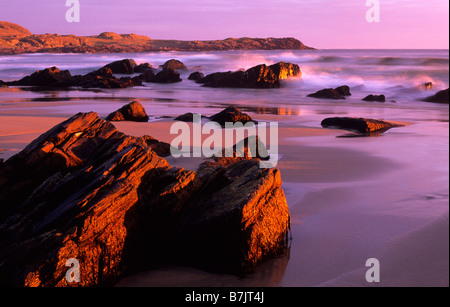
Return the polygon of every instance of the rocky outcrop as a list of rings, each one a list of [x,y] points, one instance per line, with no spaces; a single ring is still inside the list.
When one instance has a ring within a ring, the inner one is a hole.
[[[188,80],[198,81],[202,79],[203,77],[204,79],[204,74],[200,72],[194,72],[189,75]]]
[[[100,69],[84,75],[80,75],[72,76],[68,70],[61,71],[56,67],[47,68],[41,71],[37,71],[31,75],[23,78],[17,81],[8,82],[5,84],[16,86],[31,86],[54,87],[59,87],[63,88],[68,87],[99,88],[123,88],[137,86],[142,84],[142,79],[138,77],[131,78],[127,77],[118,78],[114,76],[111,68],[106,66]]]
[[[148,63],[142,63],[134,67],[134,73],[144,73],[149,71],[153,71],[153,70],[152,66]]]
[[[252,120],[252,118],[247,114],[242,112],[237,108],[235,106],[231,106],[218,113],[209,117],[210,120],[218,123],[223,127],[224,127],[226,122],[231,123],[242,122],[240,123],[245,124],[248,122],[254,122],[256,125],[256,121]]]
[[[25,77],[18,81],[14,82],[10,82],[10,85],[33,86],[53,86],[64,83],[70,82],[72,80],[72,76],[68,70],[61,71],[56,67],[51,67],[43,70],[37,71],[30,75]]]
[[[128,53],[162,51],[197,51],[242,50],[279,50],[283,49],[294,50],[309,50],[313,48],[307,46],[295,38],[228,38],[224,40],[202,41],[155,40],[145,36],[133,34],[119,34],[111,32],[106,32],[93,36],[81,36],[69,35],[47,34],[33,35],[27,29],[11,23],[5,22],[0,22],[0,54],[38,53]]]
[[[290,76],[297,76],[300,74],[300,70],[297,65],[289,63],[280,62],[269,67],[264,64],[258,65],[245,71],[227,72],[219,72],[208,75],[196,82],[203,84],[203,86],[212,87],[248,88],[278,88],[281,86],[280,79],[284,79]]]
[[[443,90],[436,93],[436,94],[425,99],[424,101],[429,102],[441,103],[445,104],[449,104],[449,90],[448,88],[445,90]]]
[[[117,131],[111,123],[100,119],[96,113],[80,113],[56,126],[31,143],[21,152],[0,165],[0,285],[19,286],[102,286],[111,285],[124,275],[167,263],[197,266],[211,271],[241,273],[249,270],[269,257],[285,253],[290,222],[279,169],[260,169],[257,159],[244,160],[226,165],[216,162],[205,163],[196,172],[172,167],[153,150],[159,142],[149,137],[131,137]],[[76,258],[80,265],[80,282],[69,284],[65,277],[67,271],[66,260]]]
[[[384,132],[390,129],[395,127],[399,127],[401,125],[394,124],[389,122],[371,119],[363,118],[341,117],[335,117],[333,118],[327,118],[322,121],[321,125],[325,128],[331,128],[342,129],[356,132],[362,134],[367,134],[379,132]]]
[[[103,68],[110,68],[113,74],[132,74],[134,73],[137,66],[136,62],[132,59],[123,59],[125,60],[121,60],[113,62],[104,66]]]
[[[175,59],[172,59],[167,61],[162,65],[162,69],[164,70],[168,69],[179,70],[179,69],[184,70],[188,68],[180,61]]]
[[[130,121],[143,122],[147,122],[149,118],[144,107],[137,101],[133,101],[107,116],[106,120],[113,121]]]
[[[309,93],[308,97],[318,98],[329,99],[337,99],[337,100],[346,98],[343,96],[351,96],[350,89],[348,86],[340,86],[340,87],[333,89],[334,88],[329,88],[317,91],[316,93],[310,94]]]
[[[385,95],[373,95],[371,94],[362,99],[362,100],[365,101],[374,102],[372,101],[380,102],[385,102],[386,100],[386,99]]]

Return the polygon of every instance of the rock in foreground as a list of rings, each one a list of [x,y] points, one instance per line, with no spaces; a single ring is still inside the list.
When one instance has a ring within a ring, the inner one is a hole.
[[[147,122],[149,118],[144,107],[137,101],[133,101],[114,112],[108,115],[106,119],[110,121],[130,121],[143,122]]]
[[[348,130],[357,132],[361,134],[368,134],[376,132],[384,132],[390,129],[395,127],[399,127],[399,125],[383,121],[371,119],[363,118],[339,117],[332,118],[328,118],[323,120],[321,124],[323,128],[334,128]]]
[[[285,252],[290,221],[288,208],[281,184],[280,172],[276,169],[260,169],[258,160],[244,160],[228,165],[212,162],[203,165],[196,172],[172,167],[152,149],[157,141],[149,137],[136,138],[118,132],[112,124],[99,118],[95,113],[80,113],[48,131],[31,143],[21,152],[0,165],[0,285],[19,286],[100,286],[111,285],[124,275],[148,269],[163,264],[178,264],[195,266],[214,271],[238,273],[249,270],[265,259]],[[66,260],[76,258],[80,264],[80,283],[69,284],[65,277],[67,271]]]

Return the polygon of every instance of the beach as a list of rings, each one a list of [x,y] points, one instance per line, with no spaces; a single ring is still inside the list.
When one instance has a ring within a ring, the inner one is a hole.
[[[187,267],[164,267],[126,277],[118,282],[119,286],[373,286],[365,280],[366,259],[377,258],[381,263],[381,282],[377,286],[448,286],[449,228],[449,178],[449,109],[447,105],[429,103],[418,100],[430,94],[418,86],[431,78],[438,91],[448,85],[448,72],[440,66],[425,66],[417,68],[415,80],[404,80],[395,68],[403,71],[419,61],[425,62],[416,50],[398,59],[398,64],[372,63],[359,54],[364,69],[371,70],[361,77],[347,64],[353,59],[349,55],[333,58],[328,54],[280,52],[266,53],[175,53],[150,55],[150,60],[162,62],[162,58],[178,57],[191,68],[202,64],[204,71],[236,69],[264,61],[287,60],[301,64],[303,79],[288,80],[281,89],[258,90],[248,89],[208,89],[186,80],[187,72],[182,73],[183,82],[177,85],[149,85],[141,88],[114,90],[32,90],[13,87],[0,89],[0,159],[6,160],[21,151],[33,140],[56,125],[79,112],[96,111],[102,119],[133,99],[139,101],[150,116],[149,122],[113,122],[118,131],[137,137],[149,135],[168,144],[175,138],[169,132],[176,116],[189,112],[210,116],[231,105],[237,106],[259,122],[278,122],[279,169],[291,217],[291,238],[287,256],[266,261],[253,273],[241,278],[232,275],[216,274]],[[324,118],[342,116],[373,118],[403,124],[378,136],[372,137],[347,137],[350,131],[322,128],[320,124]],[[349,82],[353,95],[342,102],[306,98],[306,94],[327,86],[338,86]],[[195,171],[206,158],[176,158],[168,156],[170,165]],[[385,93],[390,97],[386,103],[360,101],[367,93]],[[3,57],[0,61],[0,79],[21,77],[10,70],[1,71]],[[17,60],[26,59],[22,71],[28,72],[32,56],[20,55]],[[320,67],[342,67],[334,76],[331,69],[319,72]],[[386,78],[375,78],[373,74],[384,70]],[[87,67],[76,67],[77,72],[85,71]],[[385,61],[389,55],[382,54],[379,59]],[[424,76],[417,76],[421,68]],[[231,60],[224,64],[223,57]],[[327,56],[328,62],[321,61]]]

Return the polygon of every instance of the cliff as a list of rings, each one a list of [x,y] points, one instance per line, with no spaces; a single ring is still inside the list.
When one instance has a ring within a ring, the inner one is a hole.
[[[224,40],[200,41],[158,40],[152,39],[146,36],[131,34],[118,34],[111,32],[105,32],[95,36],[82,36],[50,34],[31,34],[31,32],[20,26],[12,23],[0,21],[0,54],[43,53],[117,53],[140,52],[163,51],[204,51],[227,50],[274,50],[281,49],[304,50],[314,49],[307,46],[295,38],[228,38]]]

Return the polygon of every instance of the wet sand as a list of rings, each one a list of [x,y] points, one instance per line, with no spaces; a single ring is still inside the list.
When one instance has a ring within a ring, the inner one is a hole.
[[[415,137],[408,137],[417,133],[417,124],[390,132],[378,138],[341,139],[336,137],[349,132],[292,123],[291,116],[256,115],[255,120],[280,120],[279,133],[279,153],[281,158],[277,167],[281,170],[283,186],[290,209],[292,225],[292,239],[289,255],[269,261],[260,266],[255,273],[242,278],[226,275],[217,275],[190,268],[169,267],[141,273],[124,279],[117,285],[122,286],[358,286],[367,286],[364,276],[366,271],[365,260],[378,256],[383,266],[381,286],[402,285],[448,285],[448,190],[442,183],[444,176],[448,174],[448,162],[444,162],[441,155],[435,161],[430,153],[439,150],[448,151],[448,144],[437,143],[436,148],[420,147]],[[27,116],[21,116],[17,110],[0,113],[0,158],[6,159],[18,152],[40,135],[69,117],[62,115],[45,115],[38,111],[33,117],[31,111],[27,109]],[[169,144],[175,136],[169,134],[172,119],[163,119],[146,123],[114,122],[118,130],[133,136],[150,135]],[[179,158],[167,157],[171,165],[195,170],[204,158]]]

